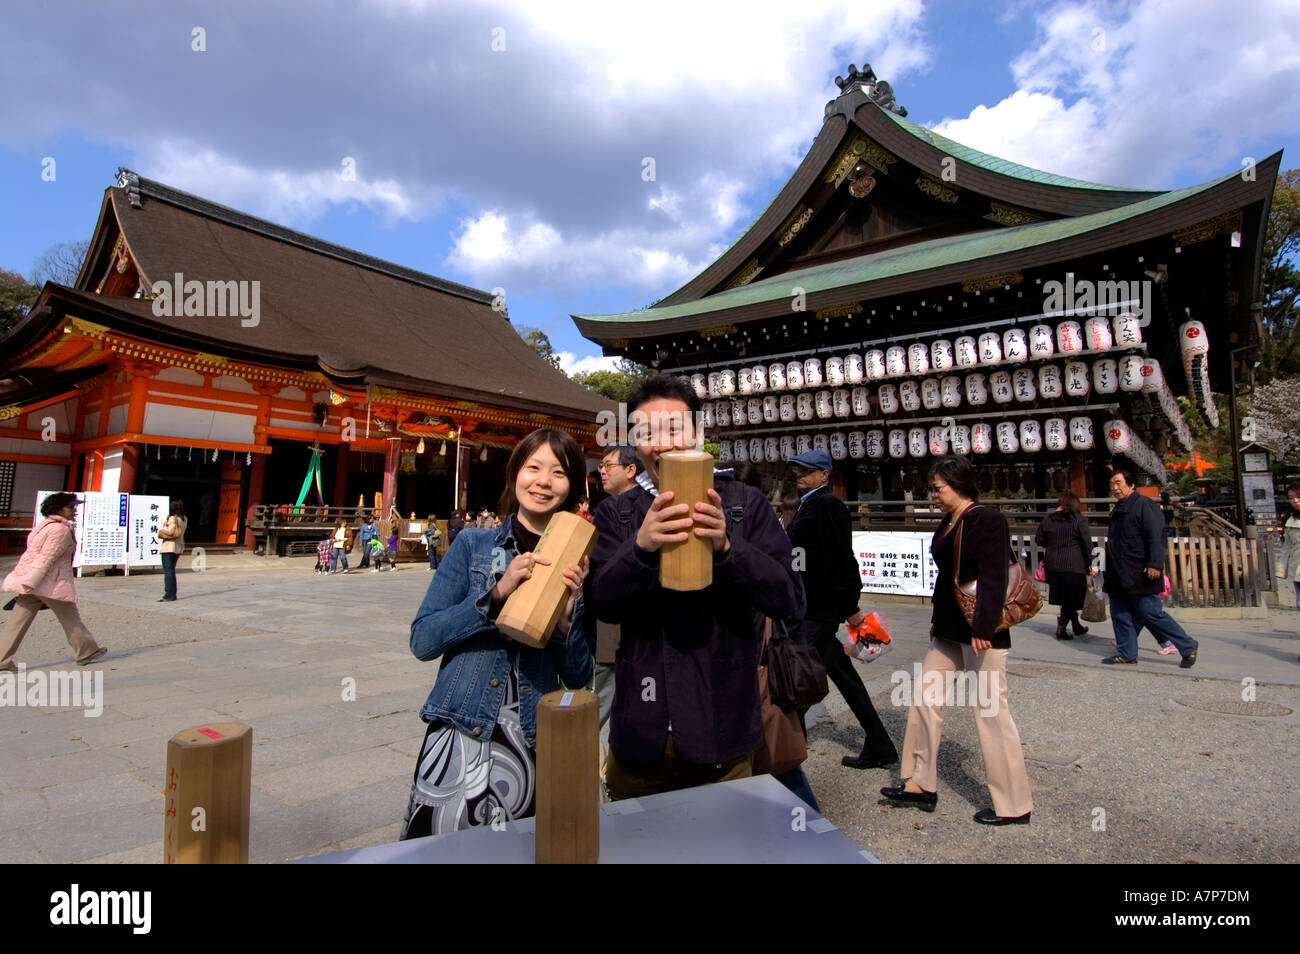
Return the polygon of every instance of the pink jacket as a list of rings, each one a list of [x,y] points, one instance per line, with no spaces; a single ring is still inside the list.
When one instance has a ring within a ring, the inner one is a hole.
[[[27,593],[55,601],[76,603],[72,558],[76,544],[74,526],[58,514],[47,517],[29,533],[26,549],[15,568],[4,580],[2,586],[4,591],[22,594]]]

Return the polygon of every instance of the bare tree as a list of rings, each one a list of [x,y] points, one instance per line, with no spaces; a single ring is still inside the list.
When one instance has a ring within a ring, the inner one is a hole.
[[[45,282],[51,281],[68,286],[74,286],[89,247],[89,241],[84,240],[73,242],[62,242],[48,248],[35,263],[32,273],[32,281],[39,286],[43,286]]]

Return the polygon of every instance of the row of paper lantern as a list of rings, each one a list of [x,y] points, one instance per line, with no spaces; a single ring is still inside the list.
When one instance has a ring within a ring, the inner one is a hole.
[[[1217,428],[1220,421],[1219,413],[1210,388],[1208,369],[1209,340],[1205,327],[1200,321],[1191,320],[1181,325],[1179,330],[1180,348],[1189,389],[1189,397],[1203,420],[1211,428]]]
[[[1167,472],[1160,456],[1135,434],[1128,423],[1119,419],[1106,422],[1104,432],[1107,447],[1111,454],[1125,456],[1145,472],[1151,475],[1161,484],[1167,483]]]
[[[956,375],[880,385],[876,392],[876,402],[882,415],[944,409],[985,406],[991,398],[995,404],[1030,403],[1038,399],[1083,398],[1093,391],[1105,395],[1121,392],[1157,392],[1165,383],[1157,361],[1130,354],[1117,361],[1106,357],[1093,362],[1069,361],[1063,369],[1053,364],[1007,371],[996,371],[987,376],[977,371],[962,378]],[[860,386],[809,392],[706,402],[703,406],[704,427],[725,429],[757,424],[872,416],[871,393],[867,387]]]
[[[1192,434],[1182,415],[1172,391],[1169,387],[1158,364],[1154,364],[1147,373],[1144,386],[1156,415],[1160,420],[1184,453],[1190,453],[1193,448]]]
[[[814,449],[827,451],[834,460],[920,457],[952,453],[961,455],[993,453],[1012,454],[1021,452],[1036,453],[1043,451],[1088,450],[1094,446],[1093,422],[1088,416],[1076,416],[1069,419],[1054,417],[1042,422],[1031,418],[1016,422],[961,424],[921,428],[861,431],[745,438],[720,441],[720,462],[779,462]],[[1130,440],[1138,440],[1129,431]]]
[[[693,374],[684,378],[702,399],[821,387],[824,383],[833,387],[968,368],[1047,359],[1059,352],[1063,354],[1134,347],[1142,342],[1139,316],[1127,313],[1115,317],[1112,321],[1106,318],[1091,318],[1082,326],[1076,321],[1065,321],[1054,330],[1046,324],[1035,325],[1028,332],[1014,327],[1002,333],[986,332],[977,338],[967,335],[906,346],[897,345],[842,357],[812,358]]]

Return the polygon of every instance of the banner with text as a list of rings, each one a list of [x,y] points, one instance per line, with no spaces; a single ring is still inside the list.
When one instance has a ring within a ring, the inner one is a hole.
[[[862,578],[864,593],[892,593],[927,597],[932,595],[938,571],[930,553],[932,533],[855,531],[853,535],[853,545]]]

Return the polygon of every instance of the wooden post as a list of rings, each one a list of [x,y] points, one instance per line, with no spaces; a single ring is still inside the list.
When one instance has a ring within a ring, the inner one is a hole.
[[[251,777],[252,728],[240,723],[214,723],[179,732],[168,741],[166,759],[164,837],[164,863],[223,864],[248,862]]]
[[[533,553],[549,560],[549,564],[535,564],[530,578],[521,582],[506,600],[496,620],[496,627],[510,637],[535,648],[544,648],[568,600],[568,591],[562,573],[569,564],[580,564],[594,546],[596,535],[594,526],[575,514],[566,512],[553,514]]]
[[[679,591],[693,591],[705,589],[712,583],[713,553],[711,541],[695,534],[692,527],[686,540],[678,543],[665,544],[660,551],[659,580],[664,588]],[[714,487],[712,456],[702,451],[673,451],[660,455],[659,462],[660,492],[672,491],[674,496],[669,506],[688,505],[693,515],[696,502],[708,503],[707,490]]]
[[[542,696],[537,707],[537,774],[535,840],[535,862],[541,864],[597,863],[599,855],[599,746],[598,703],[594,692],[580,690],[552,692]]]

